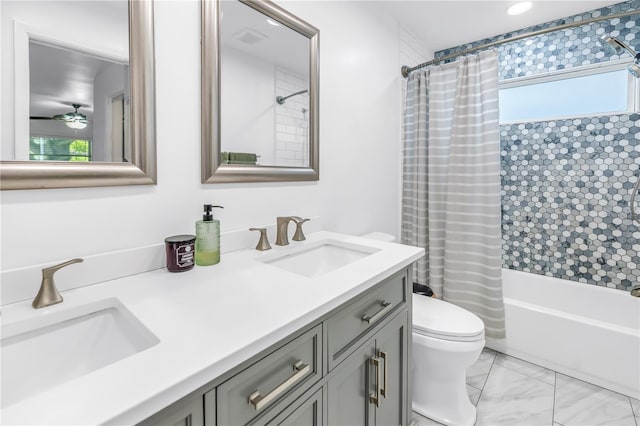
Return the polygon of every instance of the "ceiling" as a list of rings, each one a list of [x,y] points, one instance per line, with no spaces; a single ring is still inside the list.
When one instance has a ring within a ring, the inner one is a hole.
[[[102,59],[69,49],[60,48],[31,41],[29,46],[30,80],[30,116],[50,116],[73,111],[72,104],[80,104],[82,113],[91,115],[93,111],[93,93],[95,77],[113,63]]]
[[[527,13],[514,17],[506,14],[506,9],[515,1],[455,0],[361,0],[356,3],[385,15],[394,17],[406,28],[425,43],[426,51],[434,51],[474,41],[610,5],[620,1],[584,0],[580,1],[550,0],[535,1],[532,9]],[[32,99],[37,105],[37,115],[51,115],[68,112],[65,104],[62,109],[59,104],[81,103],[89,115],[93,108],[90,90],[83,94],[77,86],[73,88],[52,80],[50,85],[43,83],[50,91],[54,88],[56,93],[47,93]],[[81,69],[91,69],[90,75],[95,75],[102,65],[92,57],[79,58],[54,66],[56,62],[49,56],[39,68],[46,72],[42,79],[53,78],[52,70],[57,68],[62,69],[66,66],[66,71],[62,70],[62,75],[70,75]],[[289,54],[291,49],[285,49]]]
[[[266,18],[262,13],[240,2],[224,1],[221,5],[220,43],[224,51],[228,47],[244,52],[248,56],[260,59],[268,63],[274,63],[284,67],[308,78],[309,70],[309,39],[282,24],[278,24],[275,20]]]
[[[522,15],[511,16],[506,13],[507,8],[517,1],[487,1],[479,0],[473,1],[443,0],[384,0],[371,2],[372,7],[395,18],[407,29],[426,44],[430,50],[435,51],[475,41],[588,11],[617,3],[621,1],[583,0],[579,1],[549,0],[535,1],[532,9]]]
[[[94,105],[93,93],[96,76],[113,64],[122,64],[128,56],[128,9],[126,0],[96,0],[82,2],[75,0],[34,1],[7,2],[0,0],[2,14],[18,21],[28,23],[29,27],[37,28],[36,35],[30,36],[29,51],[30,116],[46,117],[73,112],[72,104],[81,104],[79,112],[86,115],[91,123]],[[34,124],[42,125],[46,122],[42,121]]]

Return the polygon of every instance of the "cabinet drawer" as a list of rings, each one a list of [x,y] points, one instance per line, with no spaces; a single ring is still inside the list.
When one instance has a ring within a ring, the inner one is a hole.
[[[322,377],[322,325],[318,325],[260,360],[222,384],[217,389],[217,408],[218,424],[225,425],[244,425],[273,406],[286,399],[296,398],[308,389]]]
[[[328,365],[329,371],[344,359],[355,347],[355,343],[361,336],[379,323],[392,312],[406,304],[408,287],[407,283],[408,277],[407,271],[403,270],[385,280],[366,294],[361,295],[351,305],[335,314],[326,321],[327,331],[327,341]]]

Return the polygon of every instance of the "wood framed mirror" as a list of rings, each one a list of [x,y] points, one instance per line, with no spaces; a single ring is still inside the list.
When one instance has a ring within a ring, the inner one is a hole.
[[[202,0],[202,163],[202,183],[302,181],[319,180],[318,99],[319,81],[318,73],[319,30],[268,0]]]

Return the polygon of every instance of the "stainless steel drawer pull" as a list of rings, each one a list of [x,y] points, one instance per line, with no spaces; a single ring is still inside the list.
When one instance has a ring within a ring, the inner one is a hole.
[[[379,350],[378,352],[378,356],[381,357],[384,362],[383,383],[383,387],[380,392],[382,396],[382,397],[386,398],[388,391],[388,357],[387,353],[384,352]]]
[[[380,395],[381,391],[380,384],[380,359],[373,357],[369,359],[371,363],[375,368],[375,375],[376,377],[375,382],[376,394],[370,394],[369,402],[373,404],[377,407],[379,407],[380,401]]]
[[[391,302],[383,301],[380,303],[381,309],[376,312],[375,314],[371,315],[366,314],[362,316],[361,320],[368,323],[368,324],[372,323],[376,321],[383,316],[389,311],[392,309],[393,305]]]
[[[253,405],[256,411],[260,410],[284,393],[297,382],[303,378],[311,369],[309,364],[305,364],[300,360],[293,365],[295,373],[263,397],[258,390],[257,390],[248,397],[248,403]]]

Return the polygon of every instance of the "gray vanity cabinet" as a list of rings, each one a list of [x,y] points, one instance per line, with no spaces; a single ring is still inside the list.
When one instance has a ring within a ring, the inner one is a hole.
[[[374,424],[375,415],[374,410],[374,405],[370,403],[370,396],[374,391],[374,384],[370,380],[373,376],[373,369],[370,363],[375,353],[375,342],[371,342],[362,346],[357,350],[337,368],[333,372],[334,378],[328,384],[328,405],[330,409],[328,415],[328,424],[333,425],[356,425],[361,426]]]
[[[216,405],[217,409],[216,419],[219,425],[265,424],[264,416],[268,416],[267,412],[272,412],[284,404],[290,404],[322,378],[322,323],[318,325],[246,368],[217,387]]]
[[[408,425],[410,405],[409,386],[410,341],[411,333],[409,270],[404,269],[363,292],[312,323],[181,400],[144,421],[143,425],[225,426],[290,425],[330,426],[387,426]]]
[[[370,340],[361,346],[332,372],[332,379],[328,381],[328,402],[329,408],[328,421],[329,425],[406,425],[408,412],[408,342],[409,334],[408,313],[403,311],[384,327]]]
[[[324,407],[323,388],[319,388],[308,397],[306,395],[299,399],[304,401],[299,404],[292,404],[272,419],[265,423],[266,425],[273,426],[298,426],[302,425],[309,426],[324,426]]]
[[[140,425],[149,426],[205,426],[203,399],[201,394],[197,393],[190,395],[175,403],[142,422]]]
[[[391,314],[405,308],[408,296],[408,274],[404,270],[388,278],[378,285],[358,297],[342,309],[332,315],[325,321],[328,337],[327,341],[328,369],[331,370],[350,355],[353,350],[362,342],[362,338]]]
[[[385,393],[381,396],[379,404],[375,411],[376,425],[408,425],[410,421],[408,417],[408,403],[410,406],[408,377],[409,371],[409,340],[411,336],[411,327],[408,321],[408,311],[401,313],[376,335],[376,355],[380,357],[381,362],[380,371]]]

